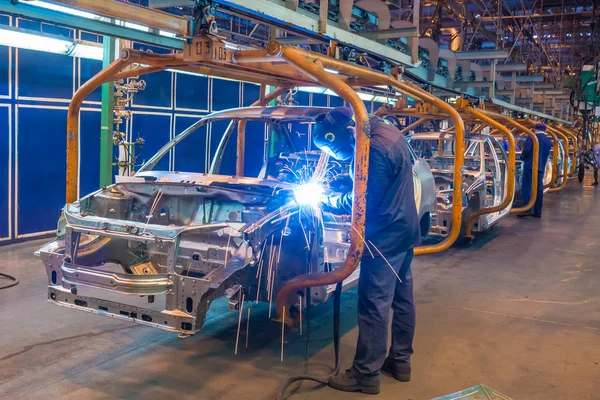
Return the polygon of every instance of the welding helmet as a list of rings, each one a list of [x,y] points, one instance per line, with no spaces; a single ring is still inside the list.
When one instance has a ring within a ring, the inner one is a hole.
[[[354,153],[354,133],[351,127],[355,126],[353,115],[351,108],[345,107],[337,107],[324,114],[317,117],[313,129],[313,142],[317,148],[327,153],[331,156],[338,160],[343,161],[351,159]]]

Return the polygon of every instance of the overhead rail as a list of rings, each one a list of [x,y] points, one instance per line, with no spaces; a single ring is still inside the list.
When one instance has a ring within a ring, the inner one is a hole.
[[[572,125],[572,122],[563,119],[557,118],[551,115],[546,114],[529,109],[517,106],[507,102],[500,100],[496,98],[492,98],[488,100],[493,104],[501,107],[505,109],[521,113],[528,115],[533,116],[546,120],[563,123],[563,124]]]
[[[22,0],[18,2],[1,2],[0,11],[26,18],[67,26],[101,34],[157,45],[179,50],[183,48],[183,39],[192,39],[197,29],[197,23],[192,17],[183,17],[140,5],[114,0],[44,0],[44,3],[53,4],[93,14],[83,18],[62,11],[49,9],[27,4],[29,0]],[[350,31],[340,28],[329,22],[324,11],[319,16],[297,7],[290,8],[269,0],[222,0],[215,3],[218,9],[310,38],[315,41],[325,44],[334,41],[341,45],[348,46],[394,66],[401,65],[407,68],[402,73],[408,79],[446,93],[450,96],[462,96],[476,101],[477,97],[453,89],[455,83],[452,72],[448,73],[451,79],[435,74],[435,80],[428,79],[426,71],[420,66],[422,62],[415,57],[415,50],[423,38],[409,37],[408,54],[368,38],[361,32]],[[511,110],[570,125],[571,122],[532,110],[520,107],[492,98],[491,102]],[[453,52],[447,49],[439,49],[440,58],[452,58],[452,63],[448,62],[449,67],[458,59],[474,59],[487,52]],[[380,28],[376,36],[393,33],[397,30],[407,30],[406,35],[411,36],[414,27],[395,27],[388,29]],[[140,25],[145,31],[117,24],[114,20],[129,22]],[[492,55],[501,58],[505,56],[506,51],[492,51],[486,58]],[[496,69],[500,71],[506,64],[499,64]],[[96,17],[105,18],[103,22]]]
[[[119,58],[79,88],[69,106],[67,126],[67,172],[66,201],[70,203],[76,201],[79,163],[79,112],[85,98],[103,83],[126,77],[168,69],[197,72],[225,78],[238,79],[243,76],[243,80],[283,87],[288,87],[301,85],[326,87],[330,89],[350,105],[355,115],[357,126],[354,171],[355,180],[353,200],[352,223],[349,254],[343,265],[335,270],[327,273],[297,276],[282,287],[277,297],[277,312],[280,313],[297,291],[307,287],[328,285],[341,281],[351,274],[357,267],[364,249],[364,233],[366,186],[368,177],[370,124],[364,103],[352,87],[386,85],[404,95],[433,105],[451,119],[456,127],[457,149],[458,154],[455,164],[455,173],[459,178],[459,183],[454,189],[454,199],[462,199],[462,173],[464,146],[463,125],[461,117],[453,107],[415,85],[403,81],[397,70],[389,75],[298,48],[285,46],[272,40],[264,50],[229,50],[216,36],[200,35],[185,46],[184,52],[173,54],[159,54],[129,49],[123,49]],[[446,249],[456,240],[456,236],[449,236],[439,244],[417,248],[415,253],[425,254]],[[460,207],[453,215],[453,222],[461,226],[461,212]],[[122,71],[132,64],[142,65],[134,71]]]
[[[7,13],[15,17],[35,20],[39,21],[97,33],[106,36],[112,36],[140,42],[150,44],[181,50],[183,49],[184,44],[183,40],[154,33],[141,31],[141,30],[119,25],[115,22],[104,21],[93,18],[85,18],[80,16],[38,6],[30,4],[26,1],[20,1],[15,4],[8,1],[2,1],[0,4],[0,13]],[[123,3],[127,6],[134,6],[130,3]]]

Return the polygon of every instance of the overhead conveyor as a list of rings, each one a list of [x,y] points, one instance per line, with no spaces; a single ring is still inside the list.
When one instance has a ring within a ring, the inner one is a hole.
[[[275,41],[270,42],[265,50],[232,50],[226,47],[224,42],[214,36],[202,35],[187,44],[182,53],[163,55],[129,49],[123,50],[119,58],[83,85],[75,94],[69,106],[67,129],[67,181],[66,194],[67,204],[76,201],[79,157],[79,111],[85,98],[104,82],[170,69],[195,72],[219,77],[249,81],[283,88],[297,86],[321,86],[330,89],[350,105],[356,117],[356,139],[354,172],[355,176],[350,249],[343,265],[337,269],[327,273],[297,276],[282,287],[277,296],[277,311],[281,312],[291,296],[298,290],[308,287],[334,284],[348,277],[357,267],[364,249],[364,235],[366,184],[368,177],[370,124],[365,106],[353,87],[385,85],[406,96],[434,106],[452,120],[456,129],[457,149],[458,155],[455,164],[455,173],[459,182],[455,189],[455,199],[461,199],[461,177],[463,161],[463,122],[458,112],[450,105],[415,85],[402,80],[400,72],[397,68],[389,75],[298,48],[283,45]],[[439,243],[417,248],[414,254],[424,254],[442,251],[451,246],[458,236],[458,232]],[[460,227],[462,217],[459,208],[453,214],[453,222]],[[125,70],[133,64],[138,65],[137,69]],[[243,149],[243,139],[238,144],[238,150]]]

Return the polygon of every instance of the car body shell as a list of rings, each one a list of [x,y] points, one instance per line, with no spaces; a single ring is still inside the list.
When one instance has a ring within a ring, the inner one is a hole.
[[[48,300],[54,304],[176,332],[192,334],[202,327],[211,302],[222,296],[229,298],[231,310],[237,308],[242,300],[272,302],[283,285],[295,276],[307,273],[320,273],[339,267],[345,260],[349,251],[350,216],[331,216],[309,207],[299,206],[294,199],[294,191],[303,176],[310,176],[321,162],[328,162],[320,152],[297,148],[289,125],[293,123],[312,124],[317,116],[327,112],[329,108],[307,107],[250,107],[216,112],[201,119],[162,147],[133,177],[120,177],[115,184],[92,193],[64,207],[56,238],[38,251],[48,275]],[[153,170],[157,164],[187,137],[206,125],[222,120],[231,121],[216,151],[209,173]],[[257,177],[246,177],[219,175],[219,169],[239,121],[263,122],[266,130],[246,134],[246,140],[262,140],[265,150],[273,147],[276,151],[264,157],[261,170]],[[416,203],[419,215],[427,226],[434,207],[435,193],[432,175],[426,162],[418,159],[411,152]],[[326,190],[333,194],[351,190],[352,184],[347,175],[347,165],[329,161]],[[312,288],[310,301],[305,298],[305,292],[294,295],[287,303],[303,307],[309,301],[320,304],[330,298],[335,287],[331,286]],[[358,270],[344,281],[344,290],[354,286],[358,280]]]
[[[507,171],[508,157],[499,141],[494,137],[487,135],[466,135],[465,162],[463,172],[463,197],[462,201],[463,215],[463,225],[470,214],[481,209],[495,206],[502,203],[507,189]],[[453,148],[454,136],[452,132],[423,132],[413,134],[407,137],[416,154],[429,162],[436,184],[437,202],[429,234],[444,237],[449,234],[451,223],[451,212],[453,205],[452,193],[453,187],[453,167],[454,163]],[[512,204],[500,211],[481,215],[474,221],[473,232],[482,232],[488,229],[509,214]]]

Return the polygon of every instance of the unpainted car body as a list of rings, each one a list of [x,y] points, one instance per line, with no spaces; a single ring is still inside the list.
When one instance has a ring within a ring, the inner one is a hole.
[[[350,236],[350,216],[321,215],[310,207],[301,207],[294,201],[294,189],[313,174],[322,158],[320,152],[311,151],[307,140],[302,144],[293,127],[309,128],[317,116],[330,109],[311,107],[251,107],[217,112],[203,118],[165,145],[132,177],[124,177],[117,183],[90,194],[64,208],[56,239],[38,250],[48,275],[48,300],[54,304],[186,334],[194,333],[203,325],[210,302],[226,294],[233,310],[242,298],[252,301],[273,302],[280,288],[296,275],[325,272],[337,268],[347,258]],[[215,130],[222,120],[230,122],[215,153],[209,173],[154,170],[161,159],[169,158],[176,146],[191,152],[189,138],[209,125]],[[231,155],[231,143],[235,144],[239,120],[247,123],[245,141],[261,144],[253,150],[246,149],[246,161],[259,159],[260,163],[253,176],[239,177],[218,174]],[[420,217],[428,219],[433,210],[435,197],[432,177],[426,162],[413,159],[417,203]],[[327,192],[341,193],[352,189],[346,166],[331,160],[325,175]],[[333,295],[333,286],[313,288],[310,301],[314,304],[324,302]],[[288,304],[306,305],[305,293],[294,293]],[[358,282],[357,271],[344,281],[345,290]]]
[[[469,215],[475,211],[501,204],[504,200],[507,187],[507,155],[497,138],[487,135],[465,135],[466,148],[463,175],[463,197],[462,201],[463,215],[463,225]],[[452,219],[453,196],[454,136],[453,132],[421,132],[406,137],[417,155],[429,162],[436,184],[437,196],[436,209],[433,216],[433,221],[429,233],[435,236],[447,236],[450,230]],[[510,212],[511,206],[497,212],[482,215],[474,221],[473,232],[481,232],[487,230]]]

